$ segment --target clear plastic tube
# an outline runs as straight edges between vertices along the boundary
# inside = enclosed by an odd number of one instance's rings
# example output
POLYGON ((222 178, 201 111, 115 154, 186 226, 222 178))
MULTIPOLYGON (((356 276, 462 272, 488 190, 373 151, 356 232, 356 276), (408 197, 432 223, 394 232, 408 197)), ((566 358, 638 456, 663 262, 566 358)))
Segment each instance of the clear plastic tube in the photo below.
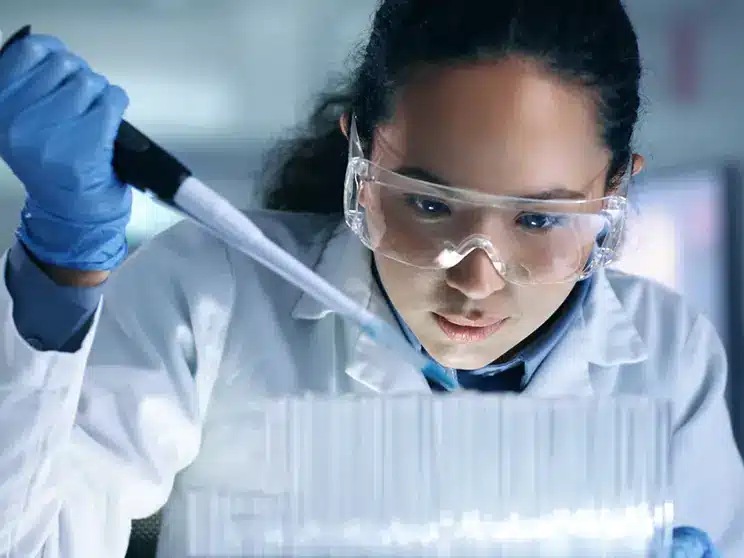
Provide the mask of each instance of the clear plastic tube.
MULTIPOLYGON (((230 507, 255 510, 247 515, 234 514, 229 536, 241 556, 324 557, 477 556, 490 557, 638 557, 663 556, 671 538, 672 512, 670 497, 670 408, 668 402, 638 398, 550 400, 460 393, 443 396, 417 395, 390 397, 297 398, 256 402, 272 420, 271 434, 266 436, 265 464, 281 482, 274 487, 272 504, 257 511, 251 495, 229 494, 230 507)), ((210 520, 204 516, 193 528, 201 533, 210 520)), ((191 531, 191 541, 201 537, 191 531)))

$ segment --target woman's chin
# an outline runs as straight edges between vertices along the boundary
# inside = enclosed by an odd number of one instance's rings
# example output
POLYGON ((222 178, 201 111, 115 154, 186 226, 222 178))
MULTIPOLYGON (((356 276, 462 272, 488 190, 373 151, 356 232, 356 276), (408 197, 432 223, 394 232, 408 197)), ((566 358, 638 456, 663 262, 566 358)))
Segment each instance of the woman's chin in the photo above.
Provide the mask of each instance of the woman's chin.
POLYGON ((441 365, 447 368, 462 370, 477 370, 487 366, 499 358, 502 354, 496 354, 497 351, 483 347, 482 350, 472 345, 463 346, 463 345, 451 342, 439 342, 431 345, 431 349, 427 348, 428 354, 441 365))

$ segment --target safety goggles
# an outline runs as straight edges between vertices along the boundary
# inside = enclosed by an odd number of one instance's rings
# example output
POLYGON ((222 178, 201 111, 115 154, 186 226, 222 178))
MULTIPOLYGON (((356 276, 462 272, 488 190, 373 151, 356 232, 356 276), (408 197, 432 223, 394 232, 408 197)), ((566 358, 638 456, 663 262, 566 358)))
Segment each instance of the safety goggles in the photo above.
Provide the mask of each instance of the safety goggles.
MULTIPOLYGON (((475 250, 483 250, 505 281, 517 284, 549 284, 576 281, 587 277, 598 268, 612 262, 622 237, 627 205, 625 197, 616 195, 591 200, 553 199, 548 200, 501 196, 436 184, 397 173, 382 167, 365 157, 357 131, 356 122, 352 117, 349 132, 349 158, 345 182, 345 216, 347 224, 368 248, 386 257, 422 269, 447 269, 455 266, 475 250)), ((629 165, 618 191, 625 192, 632 165, 629 165)))

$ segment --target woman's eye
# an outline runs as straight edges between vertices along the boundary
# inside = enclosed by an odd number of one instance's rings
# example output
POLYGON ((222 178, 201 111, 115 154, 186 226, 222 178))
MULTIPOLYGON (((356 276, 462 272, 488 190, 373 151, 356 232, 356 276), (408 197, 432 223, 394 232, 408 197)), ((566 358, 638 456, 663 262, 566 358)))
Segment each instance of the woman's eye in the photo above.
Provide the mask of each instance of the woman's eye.
POLYGON ((552 229, 558 227, 565 226, 566 222, 566 218, 562 216, 536 213, 522 213, 517 219, 517 224, 524 229, 532 231, 543 231, 552 229))
POLYGON ((451 212, 450 208, 444 203, 436 199, 420 197, 418 196, 410 195, 406 197, 406 202, 422 215, 434 217, 449 216, 451 212))

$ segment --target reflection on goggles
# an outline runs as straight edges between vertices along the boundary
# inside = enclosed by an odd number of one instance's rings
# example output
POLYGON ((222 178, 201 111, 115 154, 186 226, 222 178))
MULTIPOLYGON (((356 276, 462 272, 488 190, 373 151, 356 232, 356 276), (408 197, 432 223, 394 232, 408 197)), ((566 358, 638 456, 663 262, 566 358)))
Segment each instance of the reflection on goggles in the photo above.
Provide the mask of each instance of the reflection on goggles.
POLYGON ((361 149, 352 126, 349 166, 347 170, 345 190, 346 221, 366 246, 382 255, 413 266, 428 269, 445 269, 455 266, 476 249, 486 253, 499 273, 508 281, 521 284, 557 283, 584 278, 598 267, 611 261, 621 236, 626 204, 624 197, 613 196, 592 200, 541 200, 499 196, 433 184, 389 171, 360 156, 361 149))

